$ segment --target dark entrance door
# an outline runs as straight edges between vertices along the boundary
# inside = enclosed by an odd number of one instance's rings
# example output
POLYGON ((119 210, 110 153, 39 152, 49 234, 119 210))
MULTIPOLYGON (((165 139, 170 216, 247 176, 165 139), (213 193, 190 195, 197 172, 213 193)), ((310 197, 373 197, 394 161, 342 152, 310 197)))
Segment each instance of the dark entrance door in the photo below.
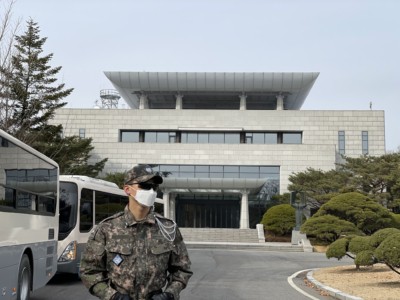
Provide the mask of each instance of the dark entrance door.
POLYGON ((231 195, 223 197, 216 195, 203 195, 199 196, 193 195, 177 195, 176 200, 176 219, 178 226, 182 227, 199 228, 239 228, 240 218, 240 200, 239 196, 231 195))

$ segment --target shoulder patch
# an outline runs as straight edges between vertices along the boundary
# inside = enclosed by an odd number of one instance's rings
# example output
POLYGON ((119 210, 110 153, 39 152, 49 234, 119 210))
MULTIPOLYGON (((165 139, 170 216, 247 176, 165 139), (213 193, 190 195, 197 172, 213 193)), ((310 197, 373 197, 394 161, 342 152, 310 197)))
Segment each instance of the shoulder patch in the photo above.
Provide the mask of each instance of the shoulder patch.
POLYGON ((109 221, 117 218, 123 215, 124 215, 124 211, 122 211, 104 219, 98 224, 93 228, 89 238, 91 239, 95 239, 95 237, 102 224, 103 224, 109 221))
POLYGON ((102 220, 98 225, 102 224, 103 223, 119 217, 123 215, 124 215, 124 211, 120 211, 122 212, 119 212, 113 215, 102 220))
POLYGON ((169 222, 173 222, 172 219, 167 218, 160 214, 161 213, 154 212, 154 216, 159 219, 171 221, 169 222))

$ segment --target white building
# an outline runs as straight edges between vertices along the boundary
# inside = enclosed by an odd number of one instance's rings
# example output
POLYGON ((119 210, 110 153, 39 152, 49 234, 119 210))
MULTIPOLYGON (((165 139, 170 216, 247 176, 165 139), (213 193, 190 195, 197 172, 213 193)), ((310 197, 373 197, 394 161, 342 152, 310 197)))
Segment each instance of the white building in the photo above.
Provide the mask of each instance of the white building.
POLYGON ((244 228, 253 227, 260 221, 266 201, 275 193, 285 193, 289 184, 288 177, 294 172, 303 171, 309 167, 326 171, 335 168, 335 163, 339 162, 342 154, 353 158, 366 153, 379 156, 385 153, 385 139, 384 112, 372 110, 358 111, 304 111, 300 109, 320 73, 171 73, 149 72, 104 72, 131 109, 58 109, 53 123, 63 125, 65 135, 78 135, 92 138, 94 148, 93 161, 108 158, 104 173, 125 171, 137 163, 149 164, 166 176, 162 187, 165 215, 176 220, 180 227, 205 227, 244 228))

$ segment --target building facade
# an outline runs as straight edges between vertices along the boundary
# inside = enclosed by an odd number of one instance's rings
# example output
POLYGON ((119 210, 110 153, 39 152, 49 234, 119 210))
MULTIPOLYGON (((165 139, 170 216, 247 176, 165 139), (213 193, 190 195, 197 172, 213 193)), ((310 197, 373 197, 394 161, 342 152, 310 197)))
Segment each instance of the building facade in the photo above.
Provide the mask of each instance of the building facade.
POLYGON ((274 194, 288 192, 289 176, 310 167, 326 171, 335 168, 335 164, 341 161, 342 155, 355 157, 365 154, 380 156, 385 153, 385 137, 384 112, 372 110, 358 111, 329 111, 299 110, 320 73, 175 73, 143 72, 104 72, 129 106, 129 109, 59 109, 52 122, 63 125, 65 135, 78 135, 92 138, 94 148, 92 162, 108 157, 104 173, 124 172, 137 163, 149 164, 165 177, 161 190, 164 201, 164 215, 173 219, 182 227, 254 228, 260 221, 266 204, 274 194))

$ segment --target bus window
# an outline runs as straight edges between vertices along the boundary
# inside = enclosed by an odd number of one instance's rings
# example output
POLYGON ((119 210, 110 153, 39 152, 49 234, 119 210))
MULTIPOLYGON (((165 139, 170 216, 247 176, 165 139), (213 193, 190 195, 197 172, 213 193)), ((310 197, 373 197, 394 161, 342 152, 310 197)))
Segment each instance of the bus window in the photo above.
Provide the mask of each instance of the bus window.
POLYGON ((106 218, 113 215, 118 212, 123 211, 125 206, 128 202, 127 197, 122 197, 118 195, 111 194, 99 191, 96 191, 95 194, 96 199, 95 200, 95 224, 97 224, 106 218))
POLYGON ((154 210, 155 212, 160 214, 163 215, 164 215, 164 207, 163 203, 159 203, 155 202, 154 205, 154 210))
POLYGON ((76 225, 76 216, 78 201, 77 187, 75 183, 60 182, 60 202, 59 215, 60 213, 59 220, 59 240, 64 240, 76 225))
POLYGON ((81 192, 80 213, 80 232, 88 232, 92 229, 93 225, 93 190, 83 188, 81 192))
POLYGON ((38 212, 49 213, 53 215, 54 215, 55 211, 54 199, 52 198, 40 196, 38 198, 38 212))

